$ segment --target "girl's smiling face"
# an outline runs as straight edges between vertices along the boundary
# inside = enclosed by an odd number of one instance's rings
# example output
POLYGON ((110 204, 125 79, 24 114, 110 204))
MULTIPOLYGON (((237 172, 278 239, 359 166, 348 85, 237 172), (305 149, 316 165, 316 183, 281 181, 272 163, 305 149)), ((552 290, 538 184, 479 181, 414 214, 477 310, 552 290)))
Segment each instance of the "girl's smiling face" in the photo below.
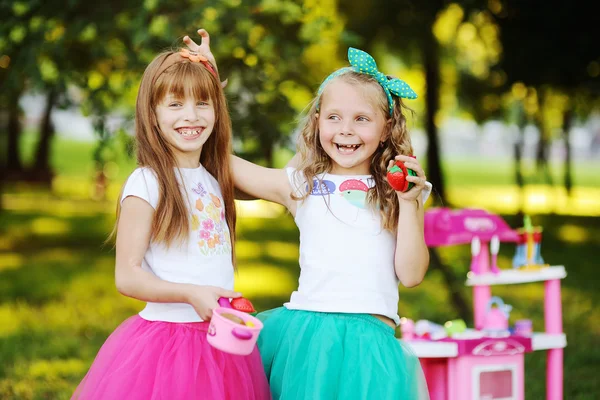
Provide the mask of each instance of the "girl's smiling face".
POLYGON ((370 96, 365 96, 365 90, 361 90, 355 85, 348 83, 341 79, 336 79, 327 86, 320 99, 320 112, 317 114, 320 144, 332 161, 332 168, 330 173, 340 175, 370 175, 370 165, 372 156, 377 150, 381 142, 385 140, 384 134, 386 125, 386 120, 384 114, 379 108, 367 100, 370 96))
POLYGON ((213 130, 215 122, 215 111, 211 100, 196 100, 189 96, 178 98, 172 94, 167 94, 156 106, 155 111, 159 129, 162 135, 173 149, 179 167, 192 168, 198 167, 201 152, 204 144, 210 136, 213 130))

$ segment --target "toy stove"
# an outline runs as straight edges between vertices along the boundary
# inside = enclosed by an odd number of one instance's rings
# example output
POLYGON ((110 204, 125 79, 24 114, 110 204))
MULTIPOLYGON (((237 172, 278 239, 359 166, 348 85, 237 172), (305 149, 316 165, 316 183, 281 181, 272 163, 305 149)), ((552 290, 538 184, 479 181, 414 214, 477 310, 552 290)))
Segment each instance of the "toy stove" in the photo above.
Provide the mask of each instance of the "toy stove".
POLYGON ((427 381, 431 400, 523 400, 525 391, 524 358, 526 353, 542 350, 548 351, 547 364, 547 400, 562 400, 563 349, 566 345, 566 338, 562 331, 562 318, 560 282, 566 275, 564 267, 543 265, 540 252, 541 229, 531 227, 530 221, 526 219, 524 228, 518 231, 512 230, 501 217, 482 210, 436 208, 425 212, 425 239, 429 247, 450 245, 471 244, 472 261, 465 285, 473 287, 474 329, 467 329, 463 321, 449 321, 443 326, 427 321, 413 322, 404 318, 401 325, 403 339, 415 352, 420 359, 427 381), (491 294, 491 285, 509 285, 544 281, 545 289, 544 304, 545 332, 533 333, 530 320, 517 321, 511 329, 509 325, 510 306, 491 294), (501 271, 496 264, 499 245, 508 242, 517 243, 516 268, 501 271))

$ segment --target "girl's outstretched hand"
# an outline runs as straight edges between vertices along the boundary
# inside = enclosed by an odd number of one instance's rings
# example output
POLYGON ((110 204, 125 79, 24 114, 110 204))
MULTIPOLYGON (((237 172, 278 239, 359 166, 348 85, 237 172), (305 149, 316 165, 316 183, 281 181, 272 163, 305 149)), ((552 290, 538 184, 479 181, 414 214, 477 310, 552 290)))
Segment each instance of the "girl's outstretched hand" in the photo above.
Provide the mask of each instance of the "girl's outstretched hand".
POLYGON ((200 54, 207 58, 209 61, 216 69, 217 67, 216 61, 211 51, 210 46, 210 37, 208 33, 205 29, 198 29, 197 33, 201 36, 201 41, 199 45, 193 41, 190 37, 186 35, 183 39, 183 42, 188 46, 189 50, 200 54))
POLYGON ((236 298, 241 297, 241 293, 213 286, 207 286, 191 285, 187 288, 187 292, 186 296, 189 304, 193 306, 195 310, 202 319, 206 321, 211 319, 213 309, 219 307, 218 300, 220 297, 231 298, 236 298))
POLYGON ((399 200, 408 201, 416 201, 421 195, 422 190, 425 188, 427 180, 423 169, 417 160, 417 159, 409 156, 401 155, 397 155, 394 159, 389 161, 388 166, 388 170, 392 167, 396 160, 402 161, 406 167, 413 170, 418 175, 414 176, 409 175, 404 178, 408 181, 414 183, 414 186, 409 190, 405 192, 396 191, 399 200))

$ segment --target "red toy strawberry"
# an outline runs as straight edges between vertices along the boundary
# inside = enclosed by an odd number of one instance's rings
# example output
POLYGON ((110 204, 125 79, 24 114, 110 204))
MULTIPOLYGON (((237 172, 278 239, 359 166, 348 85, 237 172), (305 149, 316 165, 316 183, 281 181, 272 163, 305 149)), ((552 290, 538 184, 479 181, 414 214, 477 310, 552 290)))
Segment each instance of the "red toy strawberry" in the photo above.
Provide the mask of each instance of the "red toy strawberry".
POLYGON ((395 191, 405 192, 411 189, 415 184, 406 180, 406 176, 416 176, 416 173, 412 170, 407 168, 402 161, 396 160, 393 166, 388 170, 387 174, 387 178, 388 182, 392 187, 395 191))
POLYGON ((236 298, 232 299, 231 304, 232 308, 239 311, 249 313, 256 312, 252 304, 248 299, 241 297, 240 298, 236 298))

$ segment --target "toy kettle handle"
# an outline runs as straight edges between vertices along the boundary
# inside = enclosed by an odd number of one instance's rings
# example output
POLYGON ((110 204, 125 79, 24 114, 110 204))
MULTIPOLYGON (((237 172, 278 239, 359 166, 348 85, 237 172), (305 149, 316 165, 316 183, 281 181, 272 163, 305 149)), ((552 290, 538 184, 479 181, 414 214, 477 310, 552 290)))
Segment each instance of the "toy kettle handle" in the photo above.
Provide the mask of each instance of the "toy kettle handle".
POLYGON ((487 312, 490 312, 491 309, 494 304, 497 305, 498 309, 502 311, 506 310, 505 309, 505 304, 503 300, 500 297, 494 296, 492 297, 491 297, 487 305, 487 312))

